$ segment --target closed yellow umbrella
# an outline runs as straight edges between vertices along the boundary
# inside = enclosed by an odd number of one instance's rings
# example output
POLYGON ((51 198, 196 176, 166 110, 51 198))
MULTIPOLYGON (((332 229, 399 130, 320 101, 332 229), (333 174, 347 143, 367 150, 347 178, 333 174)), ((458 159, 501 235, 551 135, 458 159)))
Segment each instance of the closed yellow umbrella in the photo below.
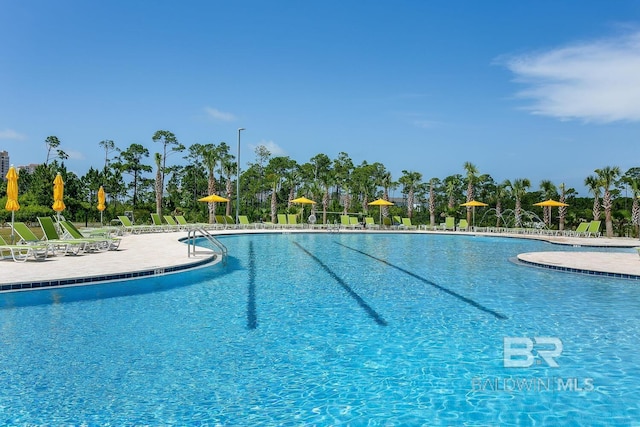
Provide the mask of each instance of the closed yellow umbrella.
POLYGON ((11 240, 11 244, 15 244, 15 237, 13 227, 15 216, 15 211, 19 210, 20 206, 18 202, 18 174, 14 166, 12 165, 9 170, 6 176, 7 182, 7 201, 5 207, 6 210, 12 212, 12 223, 11 240))
POLYGON ((100 212, 101 222, 101 226, 103 223, 103 212, 106 208, 105 203, 105 193, 103 187, 104 186, 100 186, 98 193, 98 203, 97 208, 100 212))
POLYGON ((199 199, 198 200, 198 201, 211 203, 216 202, 227 202, 230 200, 220 196, 213 194, 212 195, 206 196, 199 199))
POLYGON ((59 217, 61 213, 66 207, 63 201, 64 191, 64 183, 60 174, 59 171, 53 183, 53 194, 54 202, 52 206, 53 210, 57 212, 59 217))

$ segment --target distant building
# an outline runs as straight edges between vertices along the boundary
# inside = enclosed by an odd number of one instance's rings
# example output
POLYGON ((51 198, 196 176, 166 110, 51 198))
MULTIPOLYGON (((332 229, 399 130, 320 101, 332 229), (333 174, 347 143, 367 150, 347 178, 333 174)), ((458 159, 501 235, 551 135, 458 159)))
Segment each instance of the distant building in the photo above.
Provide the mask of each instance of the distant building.
POLYGON ((17 167, 18 170, 21 171, 25 171, 31 174, 34 173, 35 169, 41 164, 32 164, 34 163, 27 165, 22 165, 17 167))
POLYGON ((6 176, 10 167, 10 163, 9 154, 7 151, 0 151, 0 175, 2 179, 6 180, 6 176))

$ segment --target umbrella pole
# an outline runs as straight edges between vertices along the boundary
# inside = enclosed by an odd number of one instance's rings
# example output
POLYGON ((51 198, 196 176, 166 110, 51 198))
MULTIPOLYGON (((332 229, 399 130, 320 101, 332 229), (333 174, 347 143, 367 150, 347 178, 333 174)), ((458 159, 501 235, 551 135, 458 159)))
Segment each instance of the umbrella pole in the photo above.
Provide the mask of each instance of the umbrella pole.
POLYGON ((11 235, 11 243, 12 245, 15 244, 15 238, 14 223, 14 219, 15 213, 16 212, 12 211, 12 215, 11 222, 12 226, 11 235))
POLYGON ((103 225, 103 213, 104 212, 100 211, 100 221, 102 227, 103 225))

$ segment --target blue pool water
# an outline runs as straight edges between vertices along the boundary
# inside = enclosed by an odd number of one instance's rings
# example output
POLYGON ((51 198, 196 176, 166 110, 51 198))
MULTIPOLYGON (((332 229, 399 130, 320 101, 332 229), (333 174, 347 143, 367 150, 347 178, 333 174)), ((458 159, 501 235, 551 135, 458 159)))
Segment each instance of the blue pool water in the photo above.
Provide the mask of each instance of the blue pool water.
POLYGON ((227 264, 164 277, 84 287, 0 295, 0 425, 370 425, 630 425, 640 421, 640 345, 640 288, 636 281, 600 278, 521 266, 509 261, 518 253, 545 250, 581 250, 516 239, 406 234, 294 234, 221 237, 231 256, 227 264), (509 356, 508 361, 531 366, 517 368, 505 366, 505 337, 520 337, 534 347, 522 356, 509 356), (533 342, 536 337, 553 338, 553 345, 533 342), (539 356, 550 350, 548 360, 539 356))

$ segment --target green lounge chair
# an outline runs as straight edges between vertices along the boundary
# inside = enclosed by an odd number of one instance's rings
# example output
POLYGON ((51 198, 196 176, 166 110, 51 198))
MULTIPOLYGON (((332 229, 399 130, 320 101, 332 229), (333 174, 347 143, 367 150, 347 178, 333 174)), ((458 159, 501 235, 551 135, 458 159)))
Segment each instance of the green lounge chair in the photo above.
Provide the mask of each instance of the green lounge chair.
POLYGON ((366 217, 364 218, 365 224, 365 228, 370 229, 379 229, 380 227, 380 225, 375 223, 375 221, 373 217, 366 217))
POLYGON ((155 213, 151 213, 152 223, 152 225, 155 229, 155 231, 170 231, 170 227, 165 223, 163 222, 162 218, 159 214, 155 213))
POLYGON ((176 222, 186 230, 191 229, 198 228, 209 229, 216 228, 216 224, 200 223, 189 223, 183 215, 176 215, 175 218, 176 222))
POLYGON ((236 224, 235 218, 234 218, 230 215, 226 215, 224 216, 227 227, 232 228, 238 228, 238 224, 236 224))
POLYGON ((252 228, 256 228, 256 224, 252 223, 250 223, 247 216, 245 215, 239 215, 238 218, 239 223, 238 226, 245 229, 252 228))
POLYGON ((37 219, 43 232, 44 238, 49 244, 54 245, 54 250, 56 253, 61 252, 65 255, 71 254, 72 255, 76 255, 82 251, 86 251, 89 241, 85 240, 66 239, 59 234, 56 228, 56 225, 52 218, 48 217, 38 217, 37 219))
POLYGON ((400 227, 402 224, 402 220, 400 216, 395 215, 393 216, 392 217, 393 225, 397 227, 400 227))
POLYGON ((406 217, 402 217, 404 218, 401 218, 401 223, 400 228, 406 229, 413 230, 417 229, 417 226, 413 225, 410 218, 406 217))
POLYGON ((446 217, 445 220, 445 222, 443 226, 443 230, 447 231, 449 230, 454 231, 455 229, 455 218, 453 217, 446 217))
POLYGON ((349 223, 350 227, 355 229, 357 228, 361 228, 362 226, 357 217, 349 217, 349 223))
POLYGON ((147 225, 134 225, 131 221, 128 216, 124 215, 119 215, 117 217, 121 224, 125 232, 128 232, 134 234, 139 234, 143 232, 150 232, 154 231, 154 227, 147 225))
POLYGON ((37 237, 33 232, 25 223, 21 222, 14 222, 12 225, 14 231, 20 239, 18 242, 19 244, 40 245, 47 245, 48 250, 52 255, 56 255, 56 249, 60 250, 64 250, 66 255, 68 248, 61 246, 69 242, 52 241, 48 240, 43 240, 37 237))
POLYGON ((589 226, 586 232, 586 236, 589 237, 599 237, 600 235, 600 231, 601 221, 597 221, 595 220, 590 222, 589 226))
POLYGON ((392 222, 391 218, 387 217, 383 217, 383 223, 384 227, 388 229, 390 228, 394 228, 392 222))
POLYGON ((69 235, 73 239, 80 241, 84 240, 89 242, 89 247, 98 250, 117 250, 122 240, 118 238, 102 237, 84 237, 80 231, 75 226, 71 221, 61 221, 60 226, 65 230, 65 234, 69 235))
POLYGON ((181 225, 175 220, 173 216, 169 215, 163 215, 164 220, 167 224, 168 229, 174 231, 180 231, 185 230, 185 227, 181 225))
POLYGON ((0 235, 0 253, 4 257, 5 253, 9 252, 14 262, 26 262, 30 257, 37 261, 41 261, 45 260, 49 251, 49 246, 46 244, 25 244, 9 245, 0 235))
POLYGON ((586 237, 587 233, 590 223, 588 222, 581 222, 576 228, 576 230, 570 231, 564 234, 567 236, 580 237, 586 237))
POLYGON ((350 220, 348 215, 340 215, 340 224, 341 228, 349 228, 351 227, 350 220))
POLYGON ((277 214, 277 226, 281 228, 284 228, 288 226, 287 214, 277 214))
POLYGON ((460 231, 468 231, 469 227, 469 225, 466 219, 460 219, 458 224, 457 229, 460 231))
POLYGON ((225 218, 224 215, 215 215, 215 220, 218 228, 221 228, 226 229, 227 227, 227 223, 225 218))
POLYGON ((297 218, 297 214, 287 214, 287 221, 290 227, 297 228, 302 228, 303 226, 303 224, 302 223, 298 223, 297 218))

